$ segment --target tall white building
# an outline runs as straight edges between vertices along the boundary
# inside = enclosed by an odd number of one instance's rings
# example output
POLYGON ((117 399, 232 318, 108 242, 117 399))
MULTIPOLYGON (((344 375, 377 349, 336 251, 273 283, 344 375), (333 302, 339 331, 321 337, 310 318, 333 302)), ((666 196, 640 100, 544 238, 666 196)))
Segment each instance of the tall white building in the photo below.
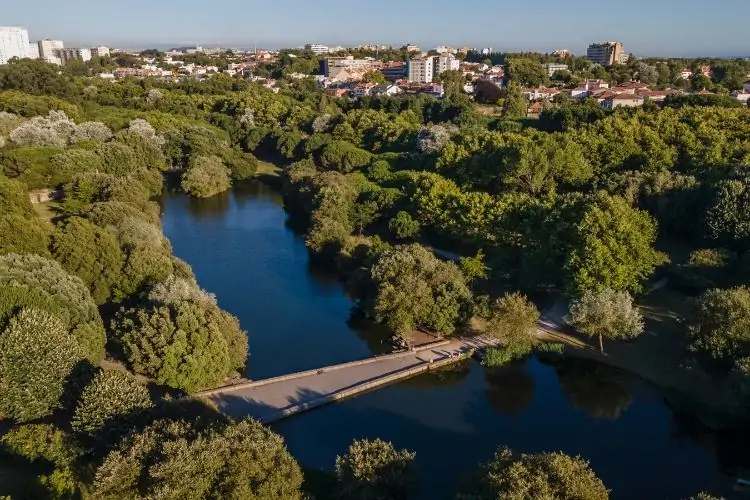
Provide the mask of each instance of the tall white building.
POLYGON ((59 56, 63 64, 75 59, 80 60, 84 62, 90 61, 92 57, 92 53, 90 49, 86 48, 64 48, 58 50, 59 56))
POLYGON ((304 46, 304 49, 318 55, 326 54, 330 52, 329 47, 324 45, 318 44, 308 44, 304 46))
POLYGON ((96 46, 91 48, 91 52, 92 56, 97 56, 100 58, 105 57, 110 55, 110 50, 108 47, 104 46, 96 46))
POLYGON ((39 51, 38 44, 36 43, 30 43, 28 47, 28 58, 31 59, 39 59, 40 55, 39 56, 39 51))
POLYGON ((434 76, 434 57, 427 57, 425 58, 416 58, 409 60, 408 69, 408 79, 410 82, 425 83, 432 83, 434 76))
POLYGON ((16 27, 0 27, 0 65, 8 64, 11 59, 15 57, 23 59, 29 57, 28 50, 29 46, 28 33, 27 29, 16 27))
POLYGON ((451 54, 447 53, 437 56, 432 56, 421 58, 414 58, 409 61, 408 78, 409 82, 426 83, 431 83, 436 76, 446 71, 453 70, 459 70, 460 66, 460 61, 451 54))
POLYGON ((63 42, 59 40, 46 39, 38 41, 39 57, 46 62, 60 65, 61 63, 60 57, 58 51, 64 48, 63 42))

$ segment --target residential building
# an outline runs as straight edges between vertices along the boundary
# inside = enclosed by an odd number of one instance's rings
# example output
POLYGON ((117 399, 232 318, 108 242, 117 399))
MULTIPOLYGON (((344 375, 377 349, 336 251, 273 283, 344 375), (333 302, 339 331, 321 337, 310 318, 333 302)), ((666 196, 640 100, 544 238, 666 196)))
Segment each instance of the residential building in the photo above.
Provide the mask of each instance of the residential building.
POLYGON ((457 50, 452 47, 448 46, 439 46, 434 49, 438 54, 444 54, 446 53, 455 54, 457 50))
POLYGON ((0 65, 8 64, 11 59, 16 58, 22 59, 28 57, 29 47, 28 32, 26 29, 17 27, 0 27, 0 65))
POLYGON ((590 96, 593 91, 603 89, 609 89, 609 85, 606 81, 593 79, 591 80, 587 80, 571 91, 571 97, 576 98, 582 99, 590 96))
POLYGON ((434 57, 434 75, 438 75, 446 71, 452 70, 457 71, 460 67, 460 60, 456 58, 456 57, 449 53, 445 53, 438 56, 434 57))
POLYGON ((85 48, 64 48, 58 50, 58 56, 63 64, 67 64, 70 60, 79 60, 85 62, 90 61, 92 57, 91 49, 85 48))
POLYGON ((693 71, 687 68, 683 68, 680 73, 680 78, 685 80, 689 80, 693 75, 693 71))
POLYGON ((556 57, 563 58, 571 57, 572 53, 567 49, 558 49, 554 51, 553 50, 552 55, 556 57))
POLYGON ((432 83, 434 76, 434 57, 427 57, 425 58, 414 58, 409 60, 407 72, 408 72, 408 81, 422 83, 432 83))
POLYGON ((308 44, 304 46, 305 50, 313 53, 317 55, 328 54, 330 51, 329 47, 324 45, 318 44, 308 44))
POLYGON ((110 56, 110 50, 108 47, 104 46, 96 46, 91 48, 91 52, 92 56, 96 56, 100 58, 110 56))
POLYGON ((399 80, 406 76, 406 65, 399 63, 396 63, 385 66, 382 66, 379 70, 384 76, 386 80, 391 82, 399 80))
POLYGON ((421 54, 421 48, 418 46, 412 44, 408 44, 403 48, 408 52, 420 52, 421 54))
POLYGON ((493 49, 492 47, 489 47, 481 49, 481 54, 486 55, 492 54, 493 53, 493 49))
MULTIPOLYGON (((746 103, 750 102, 750 93, 746 90, 742 90, 744 91, 735 91, 731 93, 732 97, 741 102, 746 103)), ((750 85, 750 84, 746 84, 746 87, 750 85)))
POLYGON ((554 96, 560 93, 559 89, 553 88, 537 87, 539 88, 528 88, 522 89, 521 93, 530 101, 533 101, 541 99, 546 100, 552 99, 554 96))
POLYGON ((392 83, 388 83, 375 86, 371 90, 370 95, 375 96, 393 96, 402 93, 403 91, 400 87, 392 83))
POLYGON ((744 91, 746 92, 750 92, 750 80, 744 82, 744 91))
POLYGON ((30 43, 28 47, 28 52, 27 54, 29 59, 39 59, 40 57, 38 44, 34 43, 30 43))
POLYGON ((64 48, 63 42, 59 40, 44 39, 37 42, 38 46, 40 59, 44 60, 46 62, 59 65, 61 64, 60 55, 59 57, 58 51, 64 48))
POLYGON ((619 94, 604 100, 602 104, 606 109, 614 109, 618 107, 641 107, 644 103, 644 97, 637 95, 622 93, 624 94, 619 94))
POLYGON ((549 77, 553 76, 555 72, 560 71, 568 71, 569 68, 567 64, 549 63, 542 64, 545 68, 549 77))
POLYGON ((593 43, 588 47, 587 54, 587 58, 591 61, 602 66, 611 66, 615 64, 623 64, 627 61, 628 57, 621 42, 613 41, 606 41, 608 42, 597 43, 593 43))
POLYGON ((336 76, 331 74, 336 68, 343 69, 359 69, 367 71, 373 68, 373 59, 354 59, 353 56, 347 56, 345 57, 329 57, 324 59, 321 64, 322 66, 322 73, 326 76, 336 76))

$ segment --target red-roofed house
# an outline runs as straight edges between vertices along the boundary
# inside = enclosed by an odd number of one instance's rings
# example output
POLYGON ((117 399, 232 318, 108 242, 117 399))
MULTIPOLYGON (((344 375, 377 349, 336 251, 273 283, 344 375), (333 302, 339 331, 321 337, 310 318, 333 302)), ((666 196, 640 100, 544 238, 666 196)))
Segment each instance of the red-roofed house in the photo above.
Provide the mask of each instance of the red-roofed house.
POLYGON ((614 109, 618 107, 641 107, 644 103, 644 98, 640 96, 632 94, 622 93, 604 100, 602 104, 606 109, 614 109))

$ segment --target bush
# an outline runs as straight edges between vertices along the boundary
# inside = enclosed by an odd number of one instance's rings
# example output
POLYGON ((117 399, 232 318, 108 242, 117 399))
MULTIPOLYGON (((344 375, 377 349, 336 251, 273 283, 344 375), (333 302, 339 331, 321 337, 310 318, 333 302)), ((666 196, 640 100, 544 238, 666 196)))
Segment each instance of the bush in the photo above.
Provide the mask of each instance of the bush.
POLYGON ((124 258, 117 242, 112 234, 84 219, 77 217, 71 217, 53 234, 52 243, 52 253, 56 260, 68 271, 80 277, 89 287, 92 297, 97 304, 104 304, 110 296, 113 287, 119 278, 124 258))
POLYGON ((50 254, 48 249, 50 242, 51 226, 47 223, 37 218, 28 219, 18 215, 8 215, 6 216, 0 216, 0 234, 2 237, 0 240, 0 255, 12 253, 19 254, 37 254, 48 258, 50 254))
POLYGON ((191 196, 206 198, 228 190, 231 186, 230 173, 220 158, 213 156, 201 156, 192 161, 190 166, 187 171, 183 174, 181 184, 182 189, 191 196))
POLYGON ((26 307, 48 311, 61 319, 68 329, 72 331, 85 351, 87 357, 95 364, 103 358, 105 341, 104 329, 96 305, 92 299, 89 291, 81 279, 66 272, 57 262, 34 255, 25 255, 9 254, 0 257, 0 328, 19 308, 26 307))
POLYGON ((31 218, 35 216, 34 209, 27 192, 26 186, 19 182, 0 175, 0 215, 17 215, 26 218, 31 218))
POLYGON ((71 465, 80 453, 69 434, 50 424, 28 424, 11 429, 0 441, 4 447, 14 454, 24 458, 32 463, 43 460, 60 467, 66 467, 71 465))
POLYGON ((157 216, 150 212, 143 212, 133 205, 125 202, 110 201, 108 202, 98 202, 88 205, 79 212, 80 216, 103 228, 114 227, 119 227, 122 221, 128 219, 138 219, 153 225, 159 225, 160 221, 157 213, 157 216))
POLYGON ((71 425, 76 432, 83 433, 93 436, 105 442, 115 442, 130 429, 144 411, 150 409, 153 405, 146 387, 139 383, 128 373, 117 370, 100 371, 91 382, 83 391, 81 398, 75 410, 71 425))
POLYGON ((487 323, 487 332, 495 337, 504 339, 507 345, 527 352, 531 350, 535 342, 534 334, 538 326, 540 314, 536 306, 521 294, 514 292, 503 296, 494 303, 492 314, 487 323))
POLYGON ((418 488, 418 477, 414 463, 415 453, 404 450, 396 450, 392 444, 378 439, 371 441, 365 439, 354 441, 350 446, 347 454, 336 458, 336 474, 338 482, 338 487, 341 498, 354 498, 362 500, 397 499, 406 499, 415 494, 418 488))
POLYGON ((247 420, 226 424, 217 423, 203 429, 187 422, 161 420, 131 438, 119 449, 111 452, 97 470, 93 487, 95 498, 152 498, 169 491, 169 498, 224 498, 301 500, 302 471, 284 445, 282 438, 257 421, 247 420))
POLYGON ((608 491, 602 482, 589 467, 588 463, 579 457, 571 457, 561 452, 545 452, 533 454, 515 454, 507 448, 500 448, 492 460, 482 466, 477 479, 468 484, 466 489, 459 494, 458 499, 462 500, 511 498, 515 499, 536 498, 568 500, 605 500, 609 498, 608 491))
POLYGON ((730 289, 713 289, 706 292, 700 297, 694 307, 688 328, 691 349, 702 357, 702 361, 728 372, 739 360, 750 356, 750 288, 744 287, 730 289))
POLYGON ((521 360, 532 352, 531 346, 522 343, 520 344, 512 344, 502 347, 491 347, 486 349, 483 354, 481 364, 485 367, 501 367, 513 361, 521 360))
POLYGON ((51 164, 57 178, 62 182, 67 182, 76 174, 101 170, 103 166, 101 157, 92 151, 81 149, 67 149, 51 157, 51 164))
POLYGON ((95 151, 97 155, 101 158, 103 172, 111 175, 123 177, 132 174, 142 167, 146 166, 143 161, 143 158, 139 157, 134 150, 127 145, 119 142, 109 142, 99 146, 95 151))
POLYGON ((365 167, 372 161, 372 154, 345 141, 335 140, 325 146, 322 150, 320 157, 320 162, 325 169, 332 170, 336 170, 343 173, 348 173, 365 167))
POLYGON ((22 422, 37 419, 51 414, 62 406, 61 401, 67 380, 74 368, 84 357, 84 352, 76 339, 67 329, 61 320, 47 312, 33 309, 23 309, 12 318, 0 337, 0 412, 17 421, 22 422))
POLYGON ((404 211, 399 211, 396 216, 389 221, 388 228, 394 236, 400 239, 405 239, 414 238, 418 236, 420 232, 420 226, 419 221, 413 219, 409 213, 404 211))

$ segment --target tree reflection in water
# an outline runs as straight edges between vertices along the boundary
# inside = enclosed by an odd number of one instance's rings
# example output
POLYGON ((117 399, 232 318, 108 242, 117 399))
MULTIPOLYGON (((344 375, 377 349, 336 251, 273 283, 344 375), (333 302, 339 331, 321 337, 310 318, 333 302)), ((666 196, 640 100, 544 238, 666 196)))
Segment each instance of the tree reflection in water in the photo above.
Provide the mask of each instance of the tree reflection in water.
POLYGON ((439 369, 435 371, 431 371, 422 375, 405 380, 402 385, 406 387, 417 388, 430 388, 437 387, 444 388, 458 385, 469 375, 471 366, 469 360, 464 360, 439 369))
POLYGON ((557 365, 556 370, 563 394, 568 398, 574 407, 587 413, 593 417, 600 419, 617 420, 633 401, 628 373, 613 367, 587 360, 573 359, 568 358, 563 360, 557 365))
POLYGON ((486 388, 485 393, 492 407, 501 414, 513 417, 517 416, 524 410, 530 406, 533 400, 535 387, 535 382, 533 376, 527 373, 527 362, 513 362, 505 366, 494 368, 486 368, 484 372, 486 388))

